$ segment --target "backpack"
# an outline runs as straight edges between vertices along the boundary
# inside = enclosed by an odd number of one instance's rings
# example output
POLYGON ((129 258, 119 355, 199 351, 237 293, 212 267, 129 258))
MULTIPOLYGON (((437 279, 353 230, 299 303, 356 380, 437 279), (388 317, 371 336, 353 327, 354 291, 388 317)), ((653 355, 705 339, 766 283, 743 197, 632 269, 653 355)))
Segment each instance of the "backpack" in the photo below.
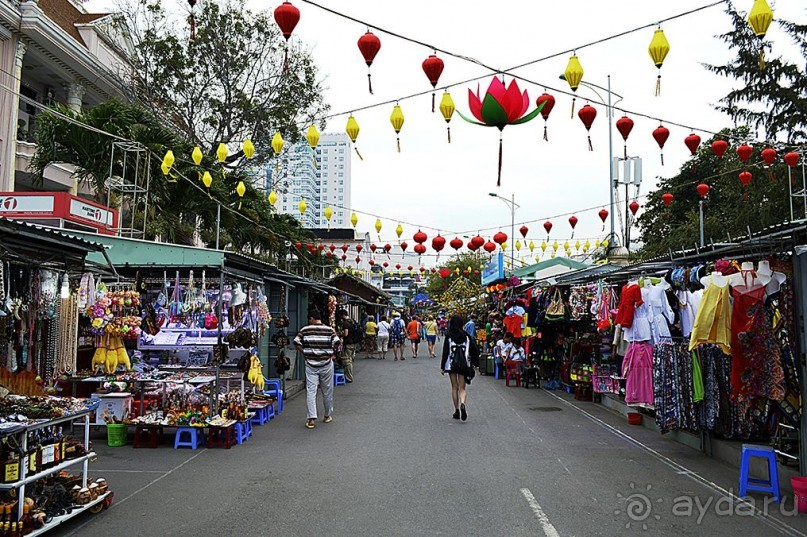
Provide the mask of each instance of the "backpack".
POLYGON ((391 326, 392 332, 395 336, 402 336, 404 331, 404 322, 399 318, 394 320, 391 326))
POLYGON ((358 324, 358 323, 352 320, 347 321, 348 334, 346 338, 346 344, 357 344, 363 342, 363 336, 358 324))
POLYGON ((450 368, 451 372, 458 373, 464 372, 467 368, 467 339, 461 344, 457 344, 452 340, 450 343, 450 348, 449 357, 451 366, 450 368))

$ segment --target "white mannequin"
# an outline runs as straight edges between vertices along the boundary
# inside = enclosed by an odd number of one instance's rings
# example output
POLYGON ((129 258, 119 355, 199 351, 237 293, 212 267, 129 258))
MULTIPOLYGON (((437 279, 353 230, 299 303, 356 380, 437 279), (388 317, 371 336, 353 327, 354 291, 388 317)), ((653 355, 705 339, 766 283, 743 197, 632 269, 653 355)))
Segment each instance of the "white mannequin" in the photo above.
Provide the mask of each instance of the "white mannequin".
POLYGON ((754 272, 754 266, 753 262, 743 262, 741 265, 741 271, 728 276, 729 284, 733 286, 733 287, 742 286, 749 288, 758 287, 764 285, 764 284, 754 272))
POLYGON ((785 282, 787 278, 784 273, 772 271, 770 264, 767 260, 763 260, 758 263, 757 277, 759 278, 761 285, 765 285, 767 295, 773 294, 779 291, 781 284, 785 282))
POLYGON ((700 281, 704 288, 707 289, 710 285, 714 285, 718 287, 723 287, 728 284, 728 278, 724 276, 719 272, 712 272, 710 275, 703 277, 700 281))

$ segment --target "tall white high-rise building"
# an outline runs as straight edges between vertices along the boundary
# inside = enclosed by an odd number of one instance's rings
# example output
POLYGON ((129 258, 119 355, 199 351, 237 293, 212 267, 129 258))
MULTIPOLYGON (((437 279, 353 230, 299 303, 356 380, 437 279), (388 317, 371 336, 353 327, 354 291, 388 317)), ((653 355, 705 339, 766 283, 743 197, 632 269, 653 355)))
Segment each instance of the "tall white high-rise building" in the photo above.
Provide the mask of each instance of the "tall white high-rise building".
POLYGON ((278 212, 293 215, 307 228, 323 228, 329 225, 333 228, 349 227, 351 196, 351 149, 349 137, 343 133, 323 133, 315 151, 304 141, 288 145, 278 167, 270 164, 266 169, 266 195, 273 190, 277 193, 278 199, 275 208, 278 212), (305 200, 307 207, 305 214, 301 215, 298 208, 301 200, 305 200), (332 215, 329 223, 325 217, 324 213, 327 206, 331 207, 332 215))

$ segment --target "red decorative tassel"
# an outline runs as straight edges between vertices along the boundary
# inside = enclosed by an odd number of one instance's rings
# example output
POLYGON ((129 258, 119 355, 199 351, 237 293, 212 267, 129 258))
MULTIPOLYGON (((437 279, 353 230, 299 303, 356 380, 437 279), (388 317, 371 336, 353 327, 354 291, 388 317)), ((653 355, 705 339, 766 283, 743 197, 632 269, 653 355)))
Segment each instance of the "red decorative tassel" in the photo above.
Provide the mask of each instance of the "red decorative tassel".
POLYGON ((498 173, 497 186, 500 186, 501 182, 502 159, 503 151, 502 147, 503 145, 501 134, 500 135, 499 155, 498 164, 498 173))
POLYGON ((544 141, 548 141, 548 136, 547 127, 545 124, 544 128, 544 132, 543 137, 544 141))
POLYGON ((436 112, 435 111, 435 92, 433 92, 432 95, 432 113, 436 112))
POLYGON ((283 70, 282 68, 283 73, 287 72, 288 68, 288 43, 286 43, 286 45, 284 49, 284 53, 283 70))
POLYGON ((369 93, 372 94, 373 94, 372 84, 371 79, 371 73, 368 72, 368 81, 369 93))
POLYGON ((629 158, 627 156, 627 147, 625 143, 624 146, 624 157, 625 159, 629 158))
POLYGON ((661 164, 663 167, 664 163, 663 152, 660 154, 661 158, 661 164))
POLYGON ((593 147, 590 135, 589 134, 588 139, 589 151, 593 151, 593 147))

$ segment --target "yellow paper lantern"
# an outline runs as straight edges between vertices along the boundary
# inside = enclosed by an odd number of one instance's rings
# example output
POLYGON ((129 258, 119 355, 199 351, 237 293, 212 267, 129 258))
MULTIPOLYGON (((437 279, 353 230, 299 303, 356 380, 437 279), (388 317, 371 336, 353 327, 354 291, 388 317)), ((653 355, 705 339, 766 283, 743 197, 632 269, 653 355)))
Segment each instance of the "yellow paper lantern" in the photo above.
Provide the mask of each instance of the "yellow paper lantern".
POLYGON ((506 251, 508 244, 507 246, 507 242, 503 242, 501 245, 501 247, 502 251, 506 251))
POLYGON ((607 249, 609 244, 609 239, 604 239, 602 243, 603 248, 607 249))
POLYGON ((351 224, 352 224, 355 230, 356 227, 358 222, 358 218, 355 212, 352 212, 350 219, 351 224))
POLYGON ((170 168, 163 160, 160 167, 162 172, 164 176, 168 176, 170 172, 170 168))
POLYGON ((578 252, 580 250, 581 244, 579 240, 575 242, 575 248, 578 252))
POLYGON ((397 150, 400 154, 400 141, 399 134, 402 127, 405 119, 400 106, 396 103, 394 107, 390 117, 390 121, 396 134, 397 150))
POLYGON ((458 276, 460 273, 460 269, 458 267, 455 270, 455 272, 458 276))
MULTIPOLYGON (((755 0, 748 17, 748 21, 756 36, 761 41, 763 40, 774 16, 772 11, 766 0, 755 0)), ((765 69, 764 52, 764 44, 760 41, 760 50, 759 54, 760 60, 760 70, 765 69)))
POLYGON ((198 166, 201 164, 203 158, 203 154, 199 146, 195 146, 193 150, 191 156, 194 163, 198 166))
POLYGON ((659 69, 656 85, 655 96, 660 95, 660 83, 661 77, 660 70, 665 59, 670 49, 670 46, 662 29, 658 27, 655 31, 648 48, 648 51, 655 65, 659 69))
POLYGON ((449 92, 445 91, 442 97, 441 102, 439 107, 441 113, 445 120, 447 124, 447 129, 448 143, 452 142, 451 141, 450 128, 450 122, 455 111, 455 105, 451 96, 449 92))
POLYGON ((282 151, 285 143, 280 132, 276 132, 273 136, 271 142, 271 146, 275 155, 278 156, 282 151))
POLYGON ((210 188, 212 184, 212 177, 209 171, 205 171, 203 175, 202 176, 202 181, 206 188, 210 188))
POLYGON ((546 253, 545 252, 547 248, 547 244, 546 241, 542 241, 541 246, 542 253, 546 253))
POLYGON ((168 150, 165 155, 163 161, 164 165, 165 163, 168 168, 171 168, 175 162, 175 158, 173 152, 170 150, 168 150))
POLYGON ((381 220, 377 218, 375 225, 375 229, 379 235, 382 228, 382 224, 381 220))
POLYGON ((330 206, 326 206, 324 210, 324 215, 327 221, 328 221, 327 228, 330 229, 330 219, 332 218, 333 212, 332 208, 330 206))
POLYGON ((346 132, 354 145, 354 149, 361 160, 363 160, 362 156, 355 144, 360 130, 359 125, 351 113, 348 119, 346 126, 346 132))
POLYGON ((302 216, 305 212, 307 208, 307 204, 306 204, 305 200, 301 199, 298 205, 298 210, 302 216))
POLYGON ((557 240, 553 243, 552 247, 554 252, 558 252, 557 251, 559 247, 559 245, 557 241, 557 240))
POLYGON ((404 230, 403 229, 402 225, 399 223, 396 229, 396 233, 399 240, 404 230))
POLYGON ((514 244, 516 251, 520 252, 521 247, 521 243, 520 240, 516 240, 515 245, 514 244))
POLYGON ((601 242, 600 240, 596 240, 595 243, 595 248, 599 248, 601 246, 601 242))
POLYGON ((271 206, 274 207, 278 199, 277 193, 273 190, 274 191, 270 191, 270 193, 268 196, 268 200, 271 206))
POLYGON ((535 258, 534 258, 536 262, 540 262, 540 258, 541 260, 540 256, 535 256, 535 258))
POLYGON ((563 245, 564 249, 567 251, 571 250, 570 249, 570 245, 567 239, 563 245))
POLYGON ((223 163, 225 162, 228 155, 228 150, 225 144, 224 143, 220 143, 217 149, 216 154, 220 162, 223 163))
MULTIPOLYGON (((564 70, 564 77, 572 91, 576 92, 582 80, 584 73, 582 66, 575 52, 569 59, 565 72, 564 70)), ((572 119, 574 116, 575 97, 573 97, 572 108, 572 119)))
POLYGON ((255 147, 249 138, 246 138, 243 144, 242 149, 244 154, 247 159, 251 159, 253 156, 255 151, 255 147))
POLYGON ((530 241, 529 245, 528 246, 531 253, 534 251, 535 245, 533 241, 530 241))
POLYGON ((315 149, 317 147, 320 137, 320 135, 315 125, 312 124, 306 131, 306 139, 311 149, 315 149))
MULTIPOLYGON (((245 183, 244 185, 243 181, 239 181, 236 188, 236 192, 241 199, 244 195, 246 191, 245 183)), ((238 209, 240 210, 242 205, 240 200, 239 198, 239 202, 238 209)))
POLYGON ((583 246, 583 251, 586 252, 591 248, 591 244, 589 240, 586 240, 586 241, 583 246))

